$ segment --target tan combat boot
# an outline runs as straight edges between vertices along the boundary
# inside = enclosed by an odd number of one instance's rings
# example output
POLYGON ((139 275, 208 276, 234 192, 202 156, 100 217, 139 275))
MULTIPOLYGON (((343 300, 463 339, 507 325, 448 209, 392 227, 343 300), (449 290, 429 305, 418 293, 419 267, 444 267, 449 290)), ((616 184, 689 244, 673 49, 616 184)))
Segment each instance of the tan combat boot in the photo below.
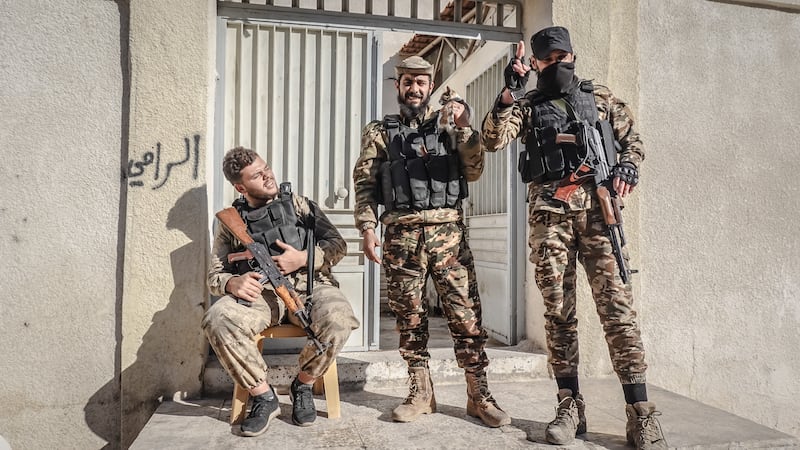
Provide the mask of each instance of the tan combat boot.
POLYGON ((582 396, 579 394, 573 398, 571 389, 559 389, 557 396, 559 403, 556 409, 556 418, 547 425, 545 432, 547 442, 552 444, 563 445, 571 443, 574 439, 576 435, 586 433, 587 428, 585 414, 585 404, 582 396))
POLYGON ((626 425, 626 436, 628 443, 636 446, 636 450, 667 449, 668 446, 656 416, 662 415, 656 409, 655 404, 651 402, 638 402, 631 405, 626 405, 627 424, 626 425))
POLYGON ((468 415, 474 417, 478 418, 486 425, 494 428, 511 424, 511 417, 499 407, 489 391, 487 378, 485 372, 482 371, 478 373, 466 373, 467 389, 468 398, 466 410, 468 415))
POLYGON ((436 412, 436 403, 429 370, 427 367, 409 367, 409 394, 404 403, 395 408, 392 413, 392 420, 399 422, 409 422, 413 421, 423 414, 428 414, 436 412))

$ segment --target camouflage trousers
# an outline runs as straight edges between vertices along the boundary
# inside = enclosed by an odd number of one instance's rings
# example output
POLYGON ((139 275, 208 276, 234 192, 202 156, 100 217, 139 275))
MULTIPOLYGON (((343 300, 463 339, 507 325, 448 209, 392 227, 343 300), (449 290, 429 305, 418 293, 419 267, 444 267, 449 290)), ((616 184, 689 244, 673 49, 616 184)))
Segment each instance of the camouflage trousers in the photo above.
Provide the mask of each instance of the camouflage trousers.
MULTIPOLYGON (((238 304, 235 298, 229 295, 219 299, 208 309, 202 321, 202 327, 209 342, 226 371, 236 383, 248 389, 252 389, 267 380, 267 366, 253 338, 266 328, 288 322, 298 325, 296 317, 287 313, 285 305, 271 290, 264 289, 261 301, 254 302, 249 306, 238 304)), ((321 342, 331 344, 322 355, 316 355, 314 344, 309 340, 299 355, 299 369, 315 377, 322 376, 338 354, 353 330, 360 326, 349 302, 337 287, 316 283, 313 293, 313 305, 311 309, 311 327, 321 342)))
POLYGON ((396 316, 398 330, 400 334, 399 351, 409 366, 426 366, 430 357, 427 346, 429 337, 428 322, 428 305, 423 301, 422 294, 427 275, 431 276, 447 319, 450 333, 454 341, 455 356, 460 367, 471 373, 479 372, 489 364, 484 348, 488 335, 481 325, 481 307, 472 254, 464 236, 463 226, 455 222, 450 223, 422 225, 395 224, 387 226, 384 237, 383 250, 383 264, 387 278, 388 304, 396 316))
POLYGON ((531 250, 530 261, 535 264, 535 278, 544 300, 549 361, 556 377, 577 377, 579 357, 576 310, 576 260, 580 261, 585 270, 605 335, 614 370, 623 384, 644 383, 647 365, 644 360, 644 350, 633 304, 633 298, 630 284, 626 286, 621 280, 598 202, 594 201, 591 209, 561 214, 544 210, 531 211, 529 218, 530 228, 529 244, 531 250))

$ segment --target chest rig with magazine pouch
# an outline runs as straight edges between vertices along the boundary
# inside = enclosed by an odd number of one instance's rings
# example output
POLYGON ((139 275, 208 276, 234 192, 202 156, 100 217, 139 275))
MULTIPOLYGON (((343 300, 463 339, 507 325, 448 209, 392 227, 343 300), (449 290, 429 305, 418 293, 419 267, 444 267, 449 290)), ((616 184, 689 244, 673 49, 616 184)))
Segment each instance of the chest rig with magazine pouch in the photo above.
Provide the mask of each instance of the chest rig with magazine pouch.
POLYGON ((593 126, 598 123, 598 114, 593 92, 594 88, 590 81, 583 81, 573 93, 560 98, 552 99, 535 90, 528 98, 532 111, 526 128, 528 132, 525 140, 526 148, 519 156, 518 167, 523 183, 542 183, 561 180, 577 172, 587 160, 587 149, 580 138, 567 142, 562 139, 563 134, 581 135, 583 124, 587 123, 593 126))
MULTIPOLYGON (((296 213, 292 197, 291 183, 285 182, 280 184, 280 191, 278 197, 266 205, 255 209, 249 207, 244 197, 237 199, 233 204, 245 222, 248 232, 254 241, 261 243, 267 247, 271 256, 278 256, 285 251, 274 242, 278 239, 298 250, 305 250, 308 244, 308 234, 307 229, 296 213)), ((253 270, 247 265, 249 261, 237 261, 236 268, 240 274, 253 270)))
POLYGON ((386 210, 405 209, 424 210, 445 207, 449 208, 456 207, 461 199, 468 195, 467 182, 463 175, 457 149, 453 148, 448 134, 439 129, 438 114, 425 121, 416 129, 403 124, 399 115, 387 115, 383 122, 388 137, 387 148, 389 159, 382 166, 379 173, 379 190, 378 202, 384 205, 386 210))

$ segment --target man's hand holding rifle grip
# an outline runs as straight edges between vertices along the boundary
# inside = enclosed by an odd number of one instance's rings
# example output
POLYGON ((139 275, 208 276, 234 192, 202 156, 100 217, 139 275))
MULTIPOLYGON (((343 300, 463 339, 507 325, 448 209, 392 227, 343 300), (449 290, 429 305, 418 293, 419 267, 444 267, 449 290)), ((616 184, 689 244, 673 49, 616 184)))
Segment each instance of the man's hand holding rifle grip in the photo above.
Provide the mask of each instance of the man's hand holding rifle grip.
POLYGON ((575 173, 571 174, 567 182, 560 186, 554 195, 555 198, 565 201, 577 187, 584 176, 593 172, 605 224, 607 225, 614 255, 619 267, 620 276, 625 284, 629 282, 631 274, 638 271, 630 269, 623 255, 622 248, 626 245, 621 211, 623 207, 621 198, 631 191, 638 182, 638 172, 632 163, 623 162, 612 166, 608 159, 615 156, 616 152, 613 141, 613 131, 607 122, 601 122, 595 127, 586 122, 581 122, 578 134, 556 133, 555 144, 572 144, 585 147, 588 153, 586 162, 575 173))
POLYGON ((235 208, 226 208, 215 215, 247 249, 248 251, 230 254, 228 258, 229 262, 252 258, 257 264, 253 271, 242 276, 258 277, 261 285, 268 282, 272 285, 276 294, 284 303, 287 309, 296 317, 307 334, 312 340, 317 348, 317 354, 322 354, 329 345, 320 342, 310 327, 310 318, 303 302, 291 283, 284 277, 276 266, 267 249, 264 245, 254 241, 247 231, 246 225, 235 208))
POLYGON ((616 161, 616 150, 613 129, 608 121, 599 121, 596 127, 587 125, 585 130, 588 142, 588 151, 592 153, 589 157, 593 162, 597 194, 603 214, 604 221, 607 226, 614 256, 619 268, 619 273, 623 283, 628 284, 631 274, 638 271, 630 269, 623 253, 623 248, 626 244, 621 211, 623 207, 621 198, 631 191, 633 187, 638 181, 635 167, 629 163, 622 163, 612 166, 616 161), (626 173, 632 176, 622 178, 618 169, 621 165, 625 165, 626 173))

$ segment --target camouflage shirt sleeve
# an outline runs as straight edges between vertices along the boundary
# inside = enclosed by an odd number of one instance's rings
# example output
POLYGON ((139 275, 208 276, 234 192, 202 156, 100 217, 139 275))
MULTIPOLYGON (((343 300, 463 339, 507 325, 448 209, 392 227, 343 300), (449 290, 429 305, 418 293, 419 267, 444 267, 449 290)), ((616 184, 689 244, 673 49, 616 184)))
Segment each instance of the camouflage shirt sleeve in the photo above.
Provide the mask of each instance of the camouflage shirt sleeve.
POLYGON ((217 296, 222 296, 226 295, 225 286, 229 279, 237 274, 225 263, 228 254, 244 250, 244 246, 237 240, 227 228, 217 221, 214 236, 214 240, 211 255, 211 260, 207 275, 207 283, 211 294, 217 296))
POLYGON ((493 152, 504 149, 509 144, 521 133, 524 121, 524 115, 525 111, 519 102, 515 102, 511 105, 506 105, 500 104, 499 97, 495 101, 493 109, 485 116, 482 126, 481 138, 486 151, 493 152))
POLYGON ((456 140, 458 147, 458 153, 462 164, 464 175, 467 181, 472 182, 477 181, 483 172, 484 167, 485 155, 483 147, 480 141, 480 132, 470 127, 456 128, 456 140))
POLYGON ((314 237, 316 242, 315 249, 315 254, 314 269, 323 273, 329 274, 332 267, 336 265, 345 255, 347 250, 346 243, 336 227, 332 224, 325 214, 314 201, 298 195, 294 195, 294 202, 301 221, 307 225, 313 213, 314 219, 314 237))
POLYGON ((611 124, 617 140, 621 146, 619 157, 619 162, 631 162, 638 168, 644 160, 645 156, 641 139, 639 134, 634 128, 634 122, 632 112, 625 102, 614 96, 607 87, 599 85, 595 85, 595 97, 598 109, 599 118, 608 120, 611 124))
POLYGON ((355 197, 354 215, 356 228, 361 231, 365 226, 369 228, 376 228, 378 221, 378 212, 377 193, 378 173, 381 166, 388 158, 382 121, 373 121, 366 125, 362 131, 360 155, 354 167, 353 174, 355 197))

